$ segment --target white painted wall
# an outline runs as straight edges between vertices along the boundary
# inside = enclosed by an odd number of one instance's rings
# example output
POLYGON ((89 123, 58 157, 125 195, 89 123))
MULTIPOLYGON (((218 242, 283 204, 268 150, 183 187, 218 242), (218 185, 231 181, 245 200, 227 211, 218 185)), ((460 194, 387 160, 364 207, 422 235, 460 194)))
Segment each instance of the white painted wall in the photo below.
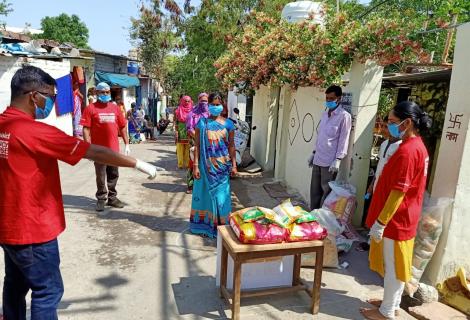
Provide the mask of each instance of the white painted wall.
POLYGON ((470 65, 467 60, 470 55, 470 22, 458 27, 452 74, 451 79, 444 127, 440 144, 432 189, 432 196, 436 198, 441 197, 455 198, 454 206, 445 216, 443 231, 436 251, 425 273, 425 278, 433 284, 454 275, 457 269, 461 266, 465 267, 466 271, 470 273, 470 238, 468 230, 470 225, 470 215, 468 209, 470 205, 470 136, 469 132, 470 106, 468 99, 468 76, 470 72, 470 65), (458 135, 455 141, 449 139, 448 133, 454 133, 458 135), (452 122, 457 119, 460 124, 452 122))
POLYGON ((365 64, 353 63, 350 72, 350 80, 348 86, 342 91, 352 93, 352 131, 350 137, 348 156, 343 161, 338 179, 347 181, 357 188, 357 206, 353 221, 354 225, 360 225, 362 219, 364 207, 364 196, 366 192, 368 175, 370 164, 370 160, 371 148, 373 140, 373 131, 378 105, 382 82, 383 68, 379 66, 373 61, 367 61, 365 64))
MULTIPOLYGON (((21 58, 13 57, 8 57, 0 56, 0 113, 4 111, 7 106, 9 105, 11 96, 10 85, 11 80, 15 72, 25 63, 35 66, 42 69, 48 73, 54 78, 59 78, 70 73, 70 60, 57 61, 20 57, 21 58)), ((54 111, 53 111, 48 118, 40 121, 42 121, 58 128, 68 134, 73 135, 72 117, 71 113, 58 117, 54 111)))
POLYGON ((253 107, 253 119, 252 128, 256 127, 256 129, 252 130, 251 139, 251 145, 250 152, 260 166, 265 170, 267 169, 266 156, 267 149, 268 131, 269 105, 268 101, 270 97, 270 88, 263 86, 258 90, 254 96, 253 107))
POLYGON ((311 170, 307 164, 307 160, 314 148, 317 137, 316 128, 320 121, 322 112, 325 110, 324 105, 324 90, 312 87, 304 87, 292 92, 285 87, 281 95, 280 112, 282 115, 282 129, 277 131, 281 134, 277 156, 281 157, 276 165, 281 167, 276 172, 276 177, 282 177, 289 187, 296 189, 303 197, 308 202, 310 198, 310 186, 311 170))

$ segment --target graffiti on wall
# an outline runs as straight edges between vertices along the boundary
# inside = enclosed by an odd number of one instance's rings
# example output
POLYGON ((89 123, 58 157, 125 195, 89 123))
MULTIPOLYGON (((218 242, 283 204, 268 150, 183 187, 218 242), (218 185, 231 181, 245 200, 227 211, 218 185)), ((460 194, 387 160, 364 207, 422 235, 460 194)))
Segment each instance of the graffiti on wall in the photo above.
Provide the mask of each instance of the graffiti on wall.
POLYGON ((301 116, 296 100, 294 99, 291 105, 290 112, 288 130, 289 141, 291 146, 293 145, 297 137, 301 137, 305 143, 310 143, 313 139, 315 130, 314 119, 313 115, 311 113, 307 113, 301 116))

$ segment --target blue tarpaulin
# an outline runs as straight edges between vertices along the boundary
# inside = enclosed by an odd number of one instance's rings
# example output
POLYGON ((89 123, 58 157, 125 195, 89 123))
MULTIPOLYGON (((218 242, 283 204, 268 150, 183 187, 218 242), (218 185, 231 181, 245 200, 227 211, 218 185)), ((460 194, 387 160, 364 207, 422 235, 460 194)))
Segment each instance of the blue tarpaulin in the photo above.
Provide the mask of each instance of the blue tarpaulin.
POLYGON ((57 89, 56 108, 56 112, 58 116, 73 112, 73 98, 72 83, 72 79, 70 74, 67 75, 60 78, 56 79, 57 89))
POLYGON ((119 86, 125 88, 140 86, 140 82, 138 78, 124 74, 108 73, 107 72, 96 71, 95 76, 97 83, 101 82, 105 82, 109 84, 111 86, 119 86))

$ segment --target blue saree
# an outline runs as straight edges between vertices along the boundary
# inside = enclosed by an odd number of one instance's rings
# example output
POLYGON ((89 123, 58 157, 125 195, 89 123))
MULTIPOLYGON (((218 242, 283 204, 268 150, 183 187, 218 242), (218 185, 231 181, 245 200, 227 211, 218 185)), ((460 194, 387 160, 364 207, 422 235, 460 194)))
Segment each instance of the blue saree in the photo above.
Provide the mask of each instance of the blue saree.
POLYGON ((229 151, 229 133, 234 130, 234 125, 232 121, 228 119, 223 124, 211 119, 202 118, 198 123, 197 127, 200 133, 200 144, 199 167, 201 175, 201 179, 195 179, 192 196, 192 204, 190 218, 190 231, 195 234, 201 234, 215 239, 217 235, 217 226, 227 224, 229 215, 231 211, 230 175, 232 167, 229 151))

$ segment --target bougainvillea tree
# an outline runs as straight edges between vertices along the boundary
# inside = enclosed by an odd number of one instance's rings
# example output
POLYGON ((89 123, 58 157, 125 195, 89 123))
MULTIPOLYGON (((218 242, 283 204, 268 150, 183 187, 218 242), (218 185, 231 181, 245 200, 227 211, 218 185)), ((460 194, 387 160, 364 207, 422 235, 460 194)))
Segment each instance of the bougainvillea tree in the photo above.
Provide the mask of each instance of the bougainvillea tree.
POLYGON ((367 60, 374 60, 380 65, 384 66, 402 61, 415 61, 426 58, 420 44, 410 39, 410 32, 415 28, 406 21, 390 20, 378 17, 361 24, 342 13, 325 17, 323 26, 313 23, 309 20, 299 24, 292 24, 268 16, 260 12, 252 12, 243 32, 231 39, 227 51, 215 63, 218 77, 224 87, 230 88, 237 84, 245 91, 258 89, 260 85, 289 85, 295 89, 300 86, 313 86, 322 87, 330 83, 339 82, 343 74, 349 70, 353 61, 365 62, 367 60))

